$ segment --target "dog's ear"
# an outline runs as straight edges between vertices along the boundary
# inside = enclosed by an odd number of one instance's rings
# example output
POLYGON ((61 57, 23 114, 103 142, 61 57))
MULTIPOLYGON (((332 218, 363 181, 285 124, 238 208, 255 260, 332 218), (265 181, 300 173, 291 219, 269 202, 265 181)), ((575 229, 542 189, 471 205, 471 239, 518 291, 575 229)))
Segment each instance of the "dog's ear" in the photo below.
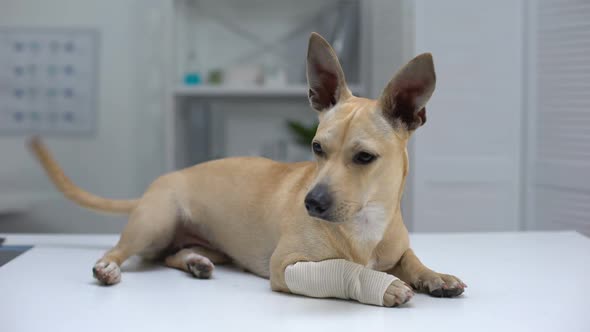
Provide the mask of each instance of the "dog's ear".
POLYGON ((432 55, 429 53, 424 53, 416 57, 398 71, 385 88, 379 100, 384 117, 391 123, 394 128, 401 128, 411 131, 415 130, 426 122, 426 111, 425 106, 428 101, 434 92, 436 80, 432 55))
POLYGON ((312 33, 309 40, 307 59, 307 67, 308 95, 312 108, 320 112, 332 107, 340 101, 350 96, 351 94, 346 84, 344 74, 335 52, 326 40, 317 33, 312 33))

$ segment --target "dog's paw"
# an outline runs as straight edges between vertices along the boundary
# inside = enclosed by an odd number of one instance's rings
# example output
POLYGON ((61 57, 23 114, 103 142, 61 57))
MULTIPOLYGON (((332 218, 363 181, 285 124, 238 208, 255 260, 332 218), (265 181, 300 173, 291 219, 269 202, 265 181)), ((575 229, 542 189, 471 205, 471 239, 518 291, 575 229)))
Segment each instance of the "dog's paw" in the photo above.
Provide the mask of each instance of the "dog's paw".
POLYGON ((185 263, 186 261, 187 270, 195 277, 201 279, 209 279, 211 276, 214 269, 214 264, 206 257, 200 255, 194 254, 195 255, 190 255, 186 258, 185 263))
POLYGON ((398 306, 407 302, 413 297, 414 293, 412 289, 402 281, 396 278, 389 286, 386 290, 383 301, 383 305, 387 307, 391 307, 398 306))
POLYGON ((454 297, 462 294, 467 286, 458 278, 452 275, 442 274, 434 272, 430 272, 419 279, 413 286, 417 289, 425 292, 435 297, 454 297))
POLYGON ((119 266, 114 262, 105 261, 101 260, 101 261, 97 262, 93 268, 93 275, 101 284, 106 285, 112 285, 120 282, 121 278, 121 271, 119 266))

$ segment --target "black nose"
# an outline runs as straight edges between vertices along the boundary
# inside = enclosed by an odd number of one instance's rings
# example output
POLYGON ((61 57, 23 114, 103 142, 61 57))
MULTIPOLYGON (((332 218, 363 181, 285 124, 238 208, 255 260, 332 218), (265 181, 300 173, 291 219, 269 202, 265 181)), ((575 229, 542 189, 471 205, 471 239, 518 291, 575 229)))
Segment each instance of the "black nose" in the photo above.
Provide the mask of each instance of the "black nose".
POLYGON ((332 197, 328 190, 328 186, 321 184, 317 185, 306 195, 304 203, 309 215, 311 216, 325 219, 327 216, 332 205, 332 197))

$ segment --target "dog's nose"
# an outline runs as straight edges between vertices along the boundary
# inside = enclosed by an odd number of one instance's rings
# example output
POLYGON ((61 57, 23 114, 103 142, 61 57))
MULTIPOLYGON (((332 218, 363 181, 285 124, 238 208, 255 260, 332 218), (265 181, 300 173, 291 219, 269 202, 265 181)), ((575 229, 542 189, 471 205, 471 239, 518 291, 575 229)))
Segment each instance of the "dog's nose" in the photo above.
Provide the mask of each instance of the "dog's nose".
POLYGON ((306 195, 304 203, 309 215, 315 217, 325 219, 327 215, 332 204, 332 198, 327 186, 320 184, 315 187, 306 195))

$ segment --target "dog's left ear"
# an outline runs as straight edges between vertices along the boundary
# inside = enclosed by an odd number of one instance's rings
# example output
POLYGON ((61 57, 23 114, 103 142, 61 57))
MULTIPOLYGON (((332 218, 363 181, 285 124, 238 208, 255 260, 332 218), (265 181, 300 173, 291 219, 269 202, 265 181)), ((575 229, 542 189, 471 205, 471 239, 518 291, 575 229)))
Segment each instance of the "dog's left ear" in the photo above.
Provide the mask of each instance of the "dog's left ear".
POLYGON ((326 40, 317 33, 312 33, 309 40, 307 59, 307 79, 309 88, 308 95, 312 108, 320 112, 332 107, 342 100, 352 95, 351 94, 346 84, 344 74, 335 52, 326 40))
POLYGON ((384 116, 392 125, 396 129, 401 128, 410 131, 415 130, 426 122, 426 111, 425 106, 428 101, 434 92, 436 79, 432 55, 429 53, 424 53, 416 57, 398 71, 385 88, 379 100, 380 105, 384 116))

